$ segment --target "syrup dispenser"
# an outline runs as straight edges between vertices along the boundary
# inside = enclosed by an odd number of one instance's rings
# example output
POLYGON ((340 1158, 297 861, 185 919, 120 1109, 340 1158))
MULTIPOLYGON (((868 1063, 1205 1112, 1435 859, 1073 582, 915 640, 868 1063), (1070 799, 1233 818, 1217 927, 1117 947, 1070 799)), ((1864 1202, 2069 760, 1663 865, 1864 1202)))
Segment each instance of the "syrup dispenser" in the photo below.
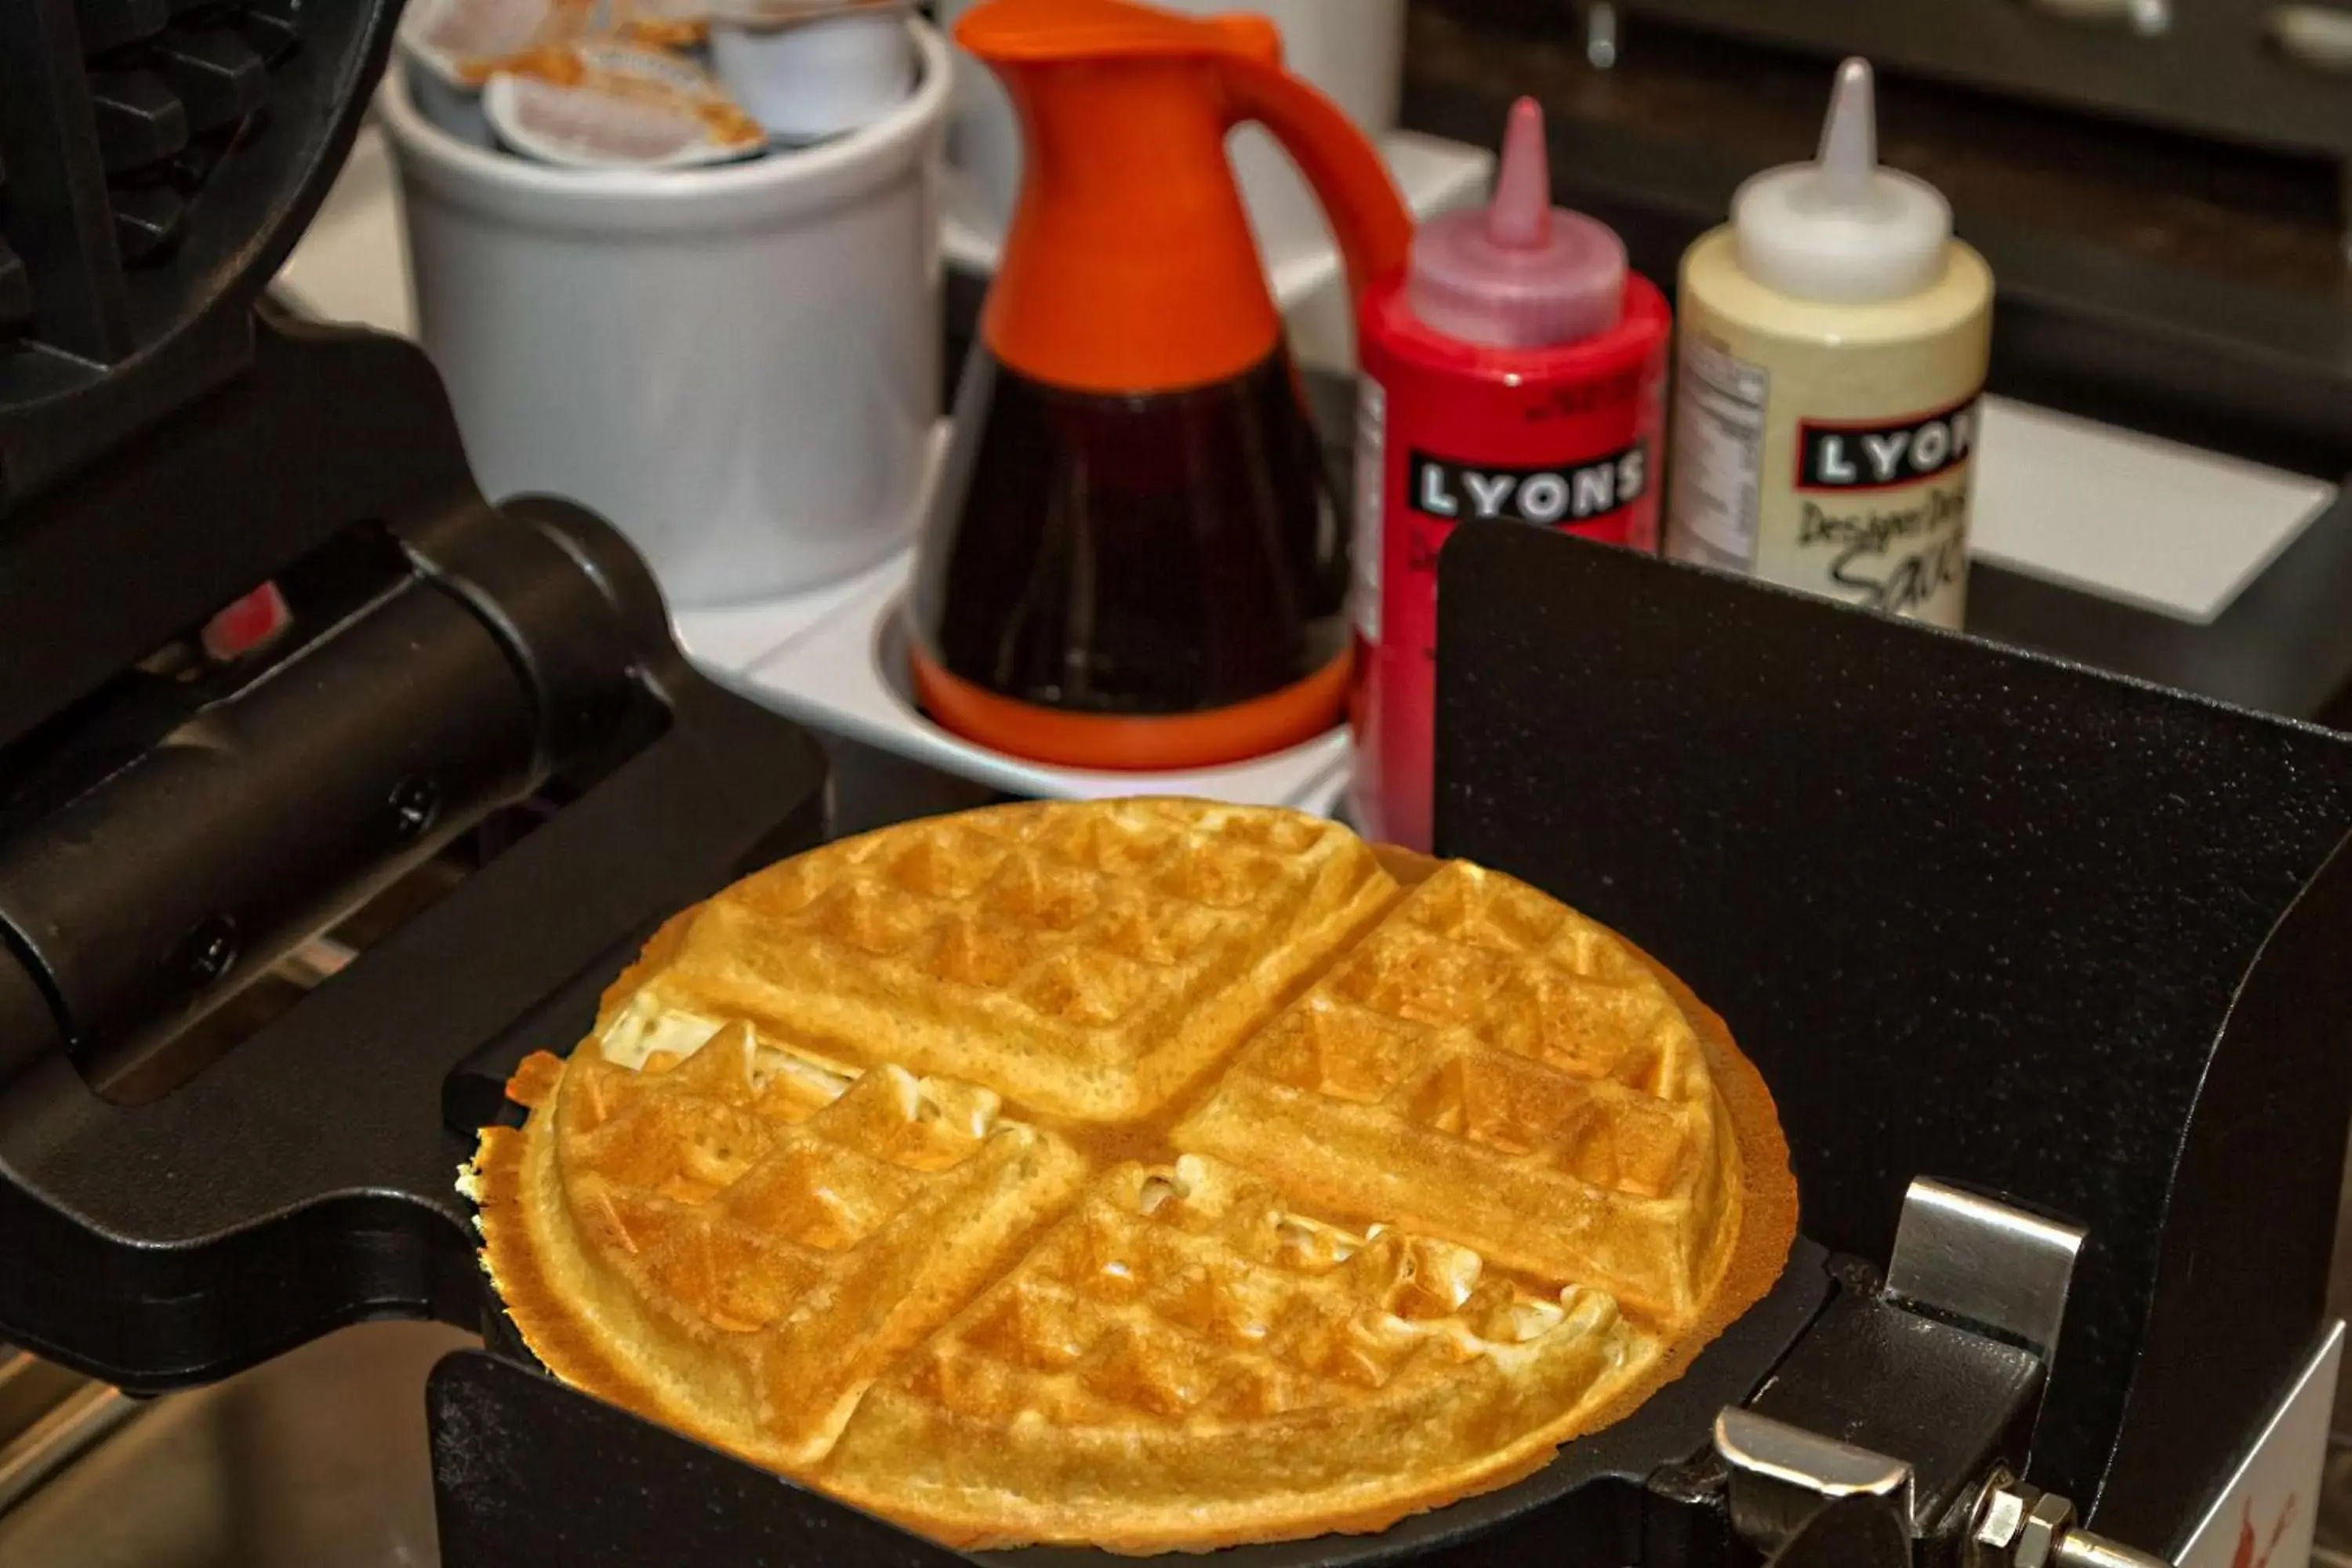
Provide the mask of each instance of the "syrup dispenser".
POLYGON ((1356 294, 1402 268, 1412 223, 1378 154, 1336 107, 1281 68, 1278 34, 1262 16, 1183 17, 1118 0, 994 0, 966 14, 956 37, 1005 82, 1027 143, 1024 184, 957 403, 955 440, 922 549, 911 605, 913 680, 926 709, 946 726, 997 750, 1066 765, 1122 770, 1207 766, 1292 745, 1339 721, 1349 686, 1346 534, 1224 148, 1227 132, 1244 121, 1265 124, 1298 164, 1328 216, 1356 294))

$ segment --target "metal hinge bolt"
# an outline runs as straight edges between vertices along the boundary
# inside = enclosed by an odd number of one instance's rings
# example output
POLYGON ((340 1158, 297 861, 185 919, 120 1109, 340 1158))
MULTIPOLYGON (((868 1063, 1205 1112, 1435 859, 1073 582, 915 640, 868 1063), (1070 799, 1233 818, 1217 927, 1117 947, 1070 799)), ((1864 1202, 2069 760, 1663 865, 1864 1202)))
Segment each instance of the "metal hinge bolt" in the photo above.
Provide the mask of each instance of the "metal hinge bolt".
POLYGON ((1981 1500, 1971 1532, 1970 1568, 2173 1568, 2168 1560, 2112 1542, 2075 1526, 2075 1509, 2068 1499, 2021 1482, 1990 1487, 1981 1500))

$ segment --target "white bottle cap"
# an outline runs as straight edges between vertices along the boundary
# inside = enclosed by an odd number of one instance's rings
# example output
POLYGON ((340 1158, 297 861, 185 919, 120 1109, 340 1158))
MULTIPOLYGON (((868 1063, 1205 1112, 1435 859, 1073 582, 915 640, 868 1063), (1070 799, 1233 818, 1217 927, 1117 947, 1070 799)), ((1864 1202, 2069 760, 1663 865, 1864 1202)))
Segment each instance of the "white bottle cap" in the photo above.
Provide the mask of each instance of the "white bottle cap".
POLYGON ((1816 163, 1785 165, 1757 174, 1741 185, 1731 203, 1737 255, 1741 269, 1759 283, 1795 298, 1833 303, 1862 303, 1899 298, 1922 291, 1942 276, 1952 229, 1951 209, 1941 194, 1920 179, 1877 165, 1872 73, 1868 62, 1856 57, 1841 65, 1816 163))
MULTIPOLYGON (((725 89, 760 121, 772 139, 793 144, 807 143, 856 130, 888 113, 912 91, 917 73, 918 48, 900 8, 836 6, 810 19, 776 26, 732 26, 724 10, 715 7, 709 43, 712 69, 725 89)), ((752 9, 736 0, 727 8, 747 13, 752 9)))

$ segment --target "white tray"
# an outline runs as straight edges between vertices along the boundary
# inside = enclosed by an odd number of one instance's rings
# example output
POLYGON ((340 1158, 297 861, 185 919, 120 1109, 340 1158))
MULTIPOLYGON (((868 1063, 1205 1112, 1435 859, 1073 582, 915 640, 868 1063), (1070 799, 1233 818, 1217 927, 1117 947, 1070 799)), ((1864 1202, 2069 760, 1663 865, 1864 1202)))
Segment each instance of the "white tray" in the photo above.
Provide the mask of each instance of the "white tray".
POLYGON ((1348 771, 1347 736, 1339 729, 1281 752, 1227 766, 1176 772, 1104 772, 1050 766, 982 748, 940 729, 918 710, 909 692, 900 610, 913 563, 910 552, 846 584, 766 605, 680 613, 675 619, 681 642, 713 675, 788 716, 1018 795, 1076 799, 1146 794, 1184 795, 1251 805, 1286 805, 1328 816, 1337 809, 1348 771))
MULTIPOLYGON (((1327 816, 1339 809, 1348 774, 1347 735, 1339 729, 1281 752, 1222 767, 1176 772, 1107 772, 1057 767, 1011 756, 970 742, 941 729, 919 711, 911 696, 898 612, 914 561, 910 549, 849 580, 783 597, 735 606, 680 609, 672 617, 680 645, 714 677, 788 716, 1014 795, 1074 799, 1150 794, 1184 795, 1248 805, 1285 805, 1327 816)), ((943 421, 932 447, 932 479, 944 452, 948 427, 943 421)), ((928 511, 928 483, 917 504, 928 511)))

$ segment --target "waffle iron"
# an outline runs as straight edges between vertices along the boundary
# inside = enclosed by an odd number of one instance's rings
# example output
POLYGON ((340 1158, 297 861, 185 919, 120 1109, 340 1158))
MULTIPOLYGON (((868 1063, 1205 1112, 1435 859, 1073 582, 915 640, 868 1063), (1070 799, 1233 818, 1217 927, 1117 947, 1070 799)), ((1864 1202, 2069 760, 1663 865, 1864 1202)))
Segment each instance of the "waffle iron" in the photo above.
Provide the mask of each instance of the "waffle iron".
MULTIPOLYGON (((142 1394, 211 1382, 355 1320, 427 1315, 483 1332, 425 1387, 446 1565, 948 1564, 970 1560, 562 1386, 531 1364, 481 1281, 454 1171, 522 1054, 579 1039, 601 987, 664 915, 822 834, 824 765, 801 731, 703 679, 679 655, 651 579, 608 525, 561 500, 480 497, 431 368, 404 343, 278 320, 260 294, 340 161, 388 44, 390 4, 10 0, 0 26, 0 626, 10 649, 0 720, 0 1337, 142 1394), (269 636, 215 636, 259 602, 269 636)), ((2170 1551, 2189 1537, 2320 1341, 2328 1238, 2352 1089, 2352 748, 2337 736, 1528 530, 1470 530, 1446 552, 1441 637, 1440 847, 1515 872, 1636 936, 1725 1013, 1777 1092, 1795 1154, 1805 1230, 1779 1284, 1673 1386, 1523 1483, 1360 1536, 1220 1552, 1234 1568, 1351 1563, 2147 1563, 2100 1534, 2170 1551)), ((986 1558, 1018 1568, 1109 1563, 1098 1552, 1035 1549, 986 1558)))

